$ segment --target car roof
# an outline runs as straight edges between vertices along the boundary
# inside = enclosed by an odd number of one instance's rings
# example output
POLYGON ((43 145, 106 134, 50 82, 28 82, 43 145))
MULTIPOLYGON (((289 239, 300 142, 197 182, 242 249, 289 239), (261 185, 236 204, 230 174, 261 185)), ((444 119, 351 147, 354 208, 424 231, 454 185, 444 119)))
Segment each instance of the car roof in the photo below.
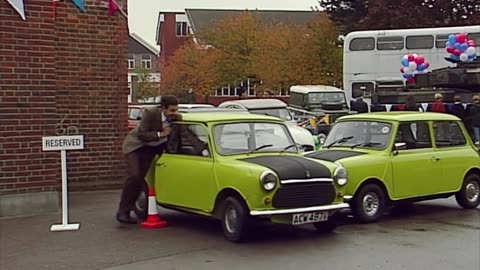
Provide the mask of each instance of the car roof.
POLYGON ((250 121, 272 121, 280 123, 284 122, 282 119, 274 117, 262 115, 246 113, 238 112, 227 113, 221 112, 193 112, 189 113, 182 114, 183 121, 206 122, 213 122, 236 121, 243 121, 241 120, 250 121))
POLYGON ((245 108, 250 109, 268 108, 272 108, 287 107, 286 103, 278 99, 274 99, 267 98, 263 99, 251 99, 235 100, 227 101, 219 105, 220 106, 224 106, 227 104, 231 103, 243 105, 245 108))
POLYGON ((158 104, 130 104, 129 103, 128 108, 150 108, 159 107, 162 105, 158 104))
POLYGON ((304 94, 306 94, 314 92, 344 92, 343 90, 336 87, 325 85, 295 85, 290 87, 290 92, 294 92, 304 94))
POLYGON ((210 104, 179 104, 179 108, 213 108, 216 107, 210 104))
POLYGON ((197 108, 181 108, 178 110, 182 113, 197 113, 195 112, 202 113, 215 112, 234 113, 249 113, 248 111, 240 109, 228 108, 208 107, 201 107, 197 108))
POLYGON ((377 120, 398 121, 402 122, 417 121, 438 121, 442 120, 447 121, 459 121, 460 119, 453 115, 444 113, 426 112, 415 112, 378 112, 368 113, 354 114, 340 117, 338 120, 357 120, 361 119, 366 120, 377 120))

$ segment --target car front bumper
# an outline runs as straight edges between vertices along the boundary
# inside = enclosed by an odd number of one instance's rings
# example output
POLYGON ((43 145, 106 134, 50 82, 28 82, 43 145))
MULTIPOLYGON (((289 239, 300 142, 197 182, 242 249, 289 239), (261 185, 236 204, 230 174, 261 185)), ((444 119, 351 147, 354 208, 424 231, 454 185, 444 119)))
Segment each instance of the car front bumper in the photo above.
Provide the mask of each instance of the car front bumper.
POLYGON ((341 203, 339 204, 322 206, 318 206, 299 208, 287 209, 265 210, 254 210, 250 211, 250 215, 253 216, 265 216, 282 215, 289 214, 304 213, 318 211, 334 211, 339 210, 346 209, 350 207, 349 204, 345 203, 341 203))

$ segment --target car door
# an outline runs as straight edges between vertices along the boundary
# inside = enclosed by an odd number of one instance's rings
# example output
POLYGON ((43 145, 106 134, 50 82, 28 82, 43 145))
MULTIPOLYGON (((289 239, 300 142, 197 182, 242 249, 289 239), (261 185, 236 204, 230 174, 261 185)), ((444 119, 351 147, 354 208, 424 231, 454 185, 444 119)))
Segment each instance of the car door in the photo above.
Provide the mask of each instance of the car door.
POLYGON ((398 126, 395 143, 405 143, 404 147, 396 149, 392 152, 391 165, 392 163, 392 177, 394 185, 394 197, 398 199, 403 198, 422 196, 437 193, 442 190, 441 177, 442 173, 436 153, 433 149, 429 126, 428 122, 412 122, 408 123, 402 123, 398 126))
POLYGON ((178 124, 178 128, 182 127, 186 129, 190 137, 181 136, 174 149, 168 149, 157 164, 156 184, 159 201, 162 203, 173 205, 204 211, 208 211, 212 209, 217 187, 216 185, 213 159, 206 125, 193 123, 188 124, 178 124), (198 152, 192 139, 200 140, 205 146, 203 151, 198 152))
POLYGON ((478 155, 472 147, 468 145, 465 135, 459 123, 455 121, 435 121, 433 124, 433 131, 435 146, 435 150, 439 159, 439 163, 441 166, 443 182, 442 183, 442 188, 444 192, 455 191, 459 189, 462 183, 466 171, 470 168, 477 165, 471 161, 478 160, 478 155))

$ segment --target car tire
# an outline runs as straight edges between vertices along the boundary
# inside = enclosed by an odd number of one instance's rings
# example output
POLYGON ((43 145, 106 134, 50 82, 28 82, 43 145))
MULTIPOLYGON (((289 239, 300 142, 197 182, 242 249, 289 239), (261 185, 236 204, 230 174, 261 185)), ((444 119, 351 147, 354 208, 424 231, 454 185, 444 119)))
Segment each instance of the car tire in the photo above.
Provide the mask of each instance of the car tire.
POLYGON ((353 215, 357 222, 364 223, 372 223, 376 222, 380 219, 384 212, 386 203, 386 195, 384 191, 381 187, 376 184, 367 184, 358 191, 356 193, 352 201, 351 210, 352 208, 353 215))
POLYGON ((220 221, 221 220, 224 237, 229 241, 238 243, 246 240, 248 235, 249 220, 250 218, 246 205, 240 200, 235 197, 228 197, 222 202, 221 215, 220 221))
POLYGON ((480 176, 476 174, 470 174, 465 177, 463 182, 461 190, 456 194, 456 200, 459 205, 465 209, 472 209, 477 207, 480 203, 480 176))
POLYGON ((148 215, 148 200, 149 202, 148 193, 148 187, 146 183, 143 185, 142 189, 136 201, 133 209, 135 214, 139 220, 143 221, 147 219, 148 215))
POLYGON ((329 220, 322 222, 318 222, 313 224, 316 229, 318 233, 323 234, 327 234, 332 232, 336 229, 337 225, 337 222, 334 220, 329 220))

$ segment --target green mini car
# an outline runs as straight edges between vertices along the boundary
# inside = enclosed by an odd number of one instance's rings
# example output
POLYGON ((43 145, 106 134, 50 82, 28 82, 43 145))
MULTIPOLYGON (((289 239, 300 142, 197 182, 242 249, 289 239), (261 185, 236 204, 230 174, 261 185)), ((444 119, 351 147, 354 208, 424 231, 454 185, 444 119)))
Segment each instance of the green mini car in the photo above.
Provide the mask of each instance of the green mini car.
MULTIPOLYGON (((312 223, 320 232, 330 232, 336 228, 334 214, 343 209, 348 209, 349 205, 343 201, 343 188, 347 182, 347 171, 341 166, 329 161, 321 161, 304 157, 300 152, 283 120, 268 116, 239 113, 185 113, 181 122, 176 122, 177 130, 183 130, 178 138, 171 138, 166 152, 153 163, 147 177, 147 182, 155 187, 157 205, 166 208, 220 219, 223 229, 224 235, 229 241, 240 242, 248 236, 250 226, 254 220, 266 220, 278 223, 297 225, 312 223)), ((138 211, 147 208, 145 204, 137 202, 138 211)))
POLYGON ((458 204, 462 207, 468 209, 477 207, 480 202, 480 155, 463 124, 459 118, 448 114, 421 112, 381 112, 344 116, 337 120, 323 145, 321 150, 308 153, 304 156, 324 161, 334 162, 346 168, 349 174, 349 180, 345 192, 345 200, 350 204, 353 216, 360 222, 365 223, 376 222, 389 206, 431 199, 446 198, 455 195, 458 204))

